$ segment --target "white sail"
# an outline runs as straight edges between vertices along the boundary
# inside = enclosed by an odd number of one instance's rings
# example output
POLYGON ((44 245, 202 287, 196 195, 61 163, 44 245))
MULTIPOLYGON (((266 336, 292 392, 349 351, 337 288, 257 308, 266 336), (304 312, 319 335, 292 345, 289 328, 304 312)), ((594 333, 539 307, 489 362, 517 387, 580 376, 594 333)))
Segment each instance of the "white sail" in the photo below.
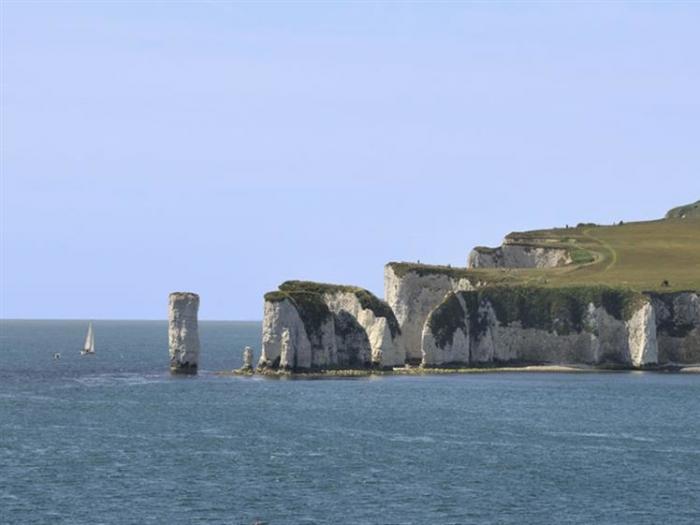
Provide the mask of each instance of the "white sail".
POLYGON ((83 352, 86 353, 93 353, 95 350, 94 335, 92 325, 90 322, 85 340, 83 352))

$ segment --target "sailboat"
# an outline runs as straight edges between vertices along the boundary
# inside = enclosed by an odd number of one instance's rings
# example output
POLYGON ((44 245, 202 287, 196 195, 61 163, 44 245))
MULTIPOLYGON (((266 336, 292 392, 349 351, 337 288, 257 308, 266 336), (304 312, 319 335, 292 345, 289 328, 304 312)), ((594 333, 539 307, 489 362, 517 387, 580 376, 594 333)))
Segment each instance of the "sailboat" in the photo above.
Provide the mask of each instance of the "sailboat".
POLYGON ((90 323, 88 329, 85 341, 83 350, 81 352, 82 356, 95 354, 95 343, 93 330, 92 323, 90 323))

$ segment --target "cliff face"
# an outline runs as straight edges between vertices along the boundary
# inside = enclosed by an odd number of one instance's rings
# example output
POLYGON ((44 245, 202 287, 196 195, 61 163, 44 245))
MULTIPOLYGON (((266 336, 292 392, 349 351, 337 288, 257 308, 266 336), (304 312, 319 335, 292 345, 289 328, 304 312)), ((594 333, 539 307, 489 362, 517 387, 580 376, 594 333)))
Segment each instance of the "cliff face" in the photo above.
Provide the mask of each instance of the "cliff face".
POLYGON ((470 253, 468 259, 468 267, 473 268, 551 268, 566 265, 572 263, 572 259, 567 249, 559 248, 538 247, 521 244, 510 243, 506 242, 501 246, 496 248, 476 247, 470 253))
MULTIPOLYGON (((336 332, 343 333, 349 330, 348 335, 352 338, 359 337, 355 334, 364 334, 370 349, 369 356, 371 362, 383 367, 402 366, 405 361, 399 326, 393 313, 389 307, 369 292, 365 291, 369 303, 375 303, 380 308, 373 308, 371 304, 364 303, 356 292, 328 291, 323 294, 323 299, 335 316, 336 320, 336 332)), ((344 342, 351 347, 348 337, 343 337, 344 342)))
POLYGON ((534 288, 484 288, 476 291, 451 293, 429 316, 422 331, 422 362, 423 366, 476 365, 486 363, 514 363, 609 364, 638 367, 657 362, 656 326, 654 310, 649 299, 641 294, 598 288, 572 288, 556 289, 534 288))
POLYGON ((700 298, 698 293, 689 291, 663 294, 658 293, 650 294, 657 323, 657 335, 660 363, 700 363, 700 298))
POLYGON ((289 281, 280 286, 280 290, 266 294, 263 327, 263 345, 259 368, 298 370, 312 369, 388 367, 404 365, 405 359, 400 342, 400 328, 389 306, 369 292, 359 288, 307 282, 289 281))
MULTIPOLYGON (((289 296, 273 296, 269 294, 265 299, 263 327, 262 352, 258 366, 263 368, 300 369, 307 369, 311 367, 312 359, 312 345, 301 317, 302 313, 293 297, 289 296)), ((329 339, 329 328, 324 315, 313 331, 316 341, 325 341, 326 345, 317 345, 315 349, 315 362, 321 361, 323 355, 327 354, 327 343, 329 339)))
POLYGON ((474 284, 468 279, 459 275, 459 272, 446 269, 435 271, 429 267, 402 263, 390 263, 385 266, 384 280, 385 292, 385 298, 395 315, 402 333, 401 342, 406 360, 412 363, 418 363, 422 360, 421 346, 423 326, 431 311, 441 303, 449 292, 474 289, 474 284))
POLYGON ((519 286, 491 286, 465 277, 462 270, 391 263, 385 269, 387 304, 360 288, 293 281, 283 284, 279 291, 266 294, 261 368, 295 370, 346 368, 389 368, 410 363, 426 367, 477 366, 493 364, 582 364, 638 368, 658 364, 700 364, 700 300, 696 292, 650 293, 596 286, 560 287, 519 286))
POLYGON ((174 373, 197 374, 200 345, 198 331, 198 318, 199 296, 193 293, 185 292, 174 292, 169 295, 168 324, 168 329, 170 364, 170 370, 174 373))

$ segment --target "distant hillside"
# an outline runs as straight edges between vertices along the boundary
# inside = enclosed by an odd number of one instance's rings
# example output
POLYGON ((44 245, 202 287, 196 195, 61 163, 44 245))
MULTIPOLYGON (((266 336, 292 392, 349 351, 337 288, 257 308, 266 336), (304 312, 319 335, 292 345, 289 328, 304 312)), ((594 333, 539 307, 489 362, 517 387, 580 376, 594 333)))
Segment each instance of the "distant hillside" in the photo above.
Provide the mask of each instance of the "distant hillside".
POLYGON ((506 238, 506 244, 542 249, 568 250, 571 262, 557 267, 537 268, 457 268, 406 263, 394 264, 396 271, 404 273, 411 270, 421 273, 444 274, 454 278, 465 278, 482 284, 503 285, 526 285, 552 287, 587 285, 602 285, 628 288, 639 291, 667 291, 700 290, 700 215, 686 215, 682 218, 673 218, 651 221, 623 223, 608 226, 586 223, 573 227, 510 233, 506 238))
POLYGON ((573 227, 511 233, 506 236, 506 243, 548 250, 563 249, 569 253, 570 264, 552 268, 473 269, 468 272, 478 272, 484 281, 552 286, 595 284, 627 287, 641 291, 700 290, 700 200, 695 203, 677 207, 668 212, 665 219, 652 221, 621 223, 610 226, 583 223, 573 227))
POLYGON ((665 220, 625 223, 613 226, 604 226, 588 224, 570 228, 534 231, 510 234, 520 241, 547 247, 560 246, 569 248, 579 261, 592 260, 583 264, 572 264, 564 267, 539 270, 509 270, 525 281, 545 279, 549 285, 557 286, 576 284, 599 284, 630 287, 639 290, 700 290, 700 215, 686 215, 683 219, 673 218, 665 220))
POLYGON ((694 203, 674 208, 667 212, 665 218, 681 218, 696 217, 700 217, 700 199, 694 203))

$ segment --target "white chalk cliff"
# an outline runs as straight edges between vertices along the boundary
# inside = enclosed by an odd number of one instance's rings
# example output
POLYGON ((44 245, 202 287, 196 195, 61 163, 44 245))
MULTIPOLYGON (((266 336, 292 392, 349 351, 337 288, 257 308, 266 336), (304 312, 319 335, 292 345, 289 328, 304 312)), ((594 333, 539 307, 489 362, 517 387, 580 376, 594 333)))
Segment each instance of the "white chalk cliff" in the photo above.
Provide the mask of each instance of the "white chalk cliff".
POLYGON ((509 242, 506 238, 503 245, 495 248, 477 247, 470 252, 468 259, 468 268, 551 268, 570 264, 572 260, 568 250, 563 248, 534 246, 509 242))
POLYGON ((391 309, 384 303, 365 290, 356 288, 295 281, 283 283, 279 291, 266 294, 264 310, 262 352, 258 367, 265 369, 300 370, 308 369, 390 367, 402 365, 405 360, 400 341, 400 331, 391 309))
POLYGON ((506 304, 495 305, 504 300, 504 293, 490 295, 488 289, 480 292, 466 292, 450 293, 441 304, 431 313, 424 326, 422 336, 422 365, 427 367, 480 365, 485 363, 514 364, 604 364, 637 367, 657 363, 656 325, 654 311, 649 300, 639 294, 639 304, 629 319, 617 318, 603 306, 592 302, 576 304, 577 298, 573 291, 556 292, 548 305, 547 297, 530 299, 530 292, 506 304), (536 308, 551 309, 552 315, 528 316, 524 311, 536 308), (519 310, 515 318, 499 318, 498 310, 513 315, 512 307, 519 310), (563 304, 572 306, 556 310, 559 299, 563 304))
POLYGON ((399 334, 393 335, 390 326, 390 318, 383 316, 378 316, 372 309, 364 307, 354 292, 325 292, 322 297, 331 311, 342 319, 345 318, 347 323, 352 318, 363 329, 367 336, 370 350, 369 355, 359 355, 361 361, 369 361, 385 367, 402 366, 406 360, 399 334))
POLYGON ((508 286, 494 288, 465 275, 463 270, 392 262, 385 267, 386 304, 364 290, 345 286, 292 282, 283 284, 280 290, 266 295, 263 329, 263 348, 259 366, 264 369, 299 370, 345 368, 390 368, 407 364, 420 364, 425 367, 542 364, 582 364, 634 368, 657 365, 684 365, 700 363, 700 300, 696 292, 640 293, 629 290, 592 286, 553 288, 508 286))
POLYGON ((401 342, 405 359, 409 362, 418 363, 422 360, 421 346, 423 326, 430 312, 440 304, 449 292, 474 289, 475 285, 468 279, 446 269, 438 271, 426 266, 410 265, 399 263, 390 263, 385 266, 384 275, 385 298, 395 315, 401 330, 401 342))

